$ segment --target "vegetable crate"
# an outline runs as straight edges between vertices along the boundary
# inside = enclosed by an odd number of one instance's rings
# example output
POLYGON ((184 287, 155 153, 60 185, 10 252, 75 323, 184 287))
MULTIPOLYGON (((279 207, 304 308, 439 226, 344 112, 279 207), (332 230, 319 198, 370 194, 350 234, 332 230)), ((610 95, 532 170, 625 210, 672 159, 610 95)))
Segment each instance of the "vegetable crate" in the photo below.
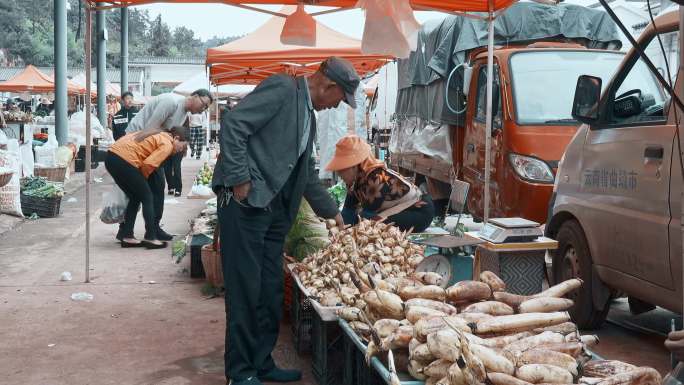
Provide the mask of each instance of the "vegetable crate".
POLYGON ((384 384, 383 380, 375 370, 367 365, 365 361, 364 351, 360 349, 348 333, 343 333, 342 346, 342 350, 344 355, 341 382, 342 385, 379 385, 384 384))
POLYGON ((292 330, 295 347, 297 353, 302 353, 311 349, 311 332, 312 326, 313 308, 309 300, 302 293, 297 284, 292 284, 292 307, 291 312, 292 330))
POLYGON ((315 379, 319 385, 342 385, 343 363, 345 359, 343 347, 343 333, 337 320, 331 321, 324 321, 318 312, 314 310, 313 314, 311 330, 312 354, 312 371, 315 379))
POLYGON ((47 198, 40 198, 26 195, 22 193, 20 197, 22 211, 25 216, 30 216, 34 213, 40 217, 45 218, 52 218, 58 216, 60 212, 61 201, 61 197, 47 198))

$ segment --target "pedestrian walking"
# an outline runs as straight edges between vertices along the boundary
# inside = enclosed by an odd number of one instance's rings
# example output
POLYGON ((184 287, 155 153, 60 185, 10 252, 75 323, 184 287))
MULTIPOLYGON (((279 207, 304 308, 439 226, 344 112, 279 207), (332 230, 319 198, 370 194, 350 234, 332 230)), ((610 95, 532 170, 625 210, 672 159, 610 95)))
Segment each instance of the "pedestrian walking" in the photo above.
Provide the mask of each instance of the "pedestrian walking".
POLYGON ((105 167, 116 183, 126 195, 129 200, 125 213, 125 218, 120 231, 122 236, 121 246, 125 248, 143 246, 149 249, 165 248, 168 244, 159 238, 152 192, 147 180, 161 165, 170 156, 183 152, 187 145, 187 130, 183 127, 174 127, 168 132, 161 132, 154 134, 139 132, 129 134, 114 143, 110 149, 105 160, 105 167), (134 227, 138 210, 141 203, 145 222, 145 238, 141 241, 134 237, 134 227))
MULTIPOLYGON (((146 130, 147 135, 169 130, 176 126, 184 126, 189 113, 200 113, 206 110, 214 100, 207 89, 198 89, 186 98, 176 94, 167 93, 156 96, 141 109, 130 122, 125 130, 128 133, 146 130)), ((165 174, 162 168, 158 168, 153 172, 148 181, 150 185, 154 199, 154 204, 156 219, 157 235, 160 240, 171 240, 174 236, 161 229, 160 223, 163 215, 165 192, 165 174)), ((122 224, 116 238, 120 241, 123 237, 122 224)))
POLYGON ((191 157, 196 157, 196 159, 200 159, 202 154, 203 147, 205 146, 206 138, 206 132, 203 126, 203 114, 192 114, 189 116, 190 136, 190 141, 191 157))
POLYGON ((301 379, 301 371, 278 368, 271 355, 278 337, 282 311, 283 291, 282 256, 284 240, 298 211, 303 196, 318 216, 336 220, 339 225, 344 224, 336 204, 320 182, 312 154, 316 130, 315 111, 337 107, 342 100, 355 108, 354 94, 360 80, 352 65, 344 59, 332 57, 322 63, 318 71, 307 77, 293 77, 283 74, 273 75, 262 82, 231 111, 223 113, 220 134, 220 158, 215 168, 212 186, 217 194, 224 282, 226 289, 226 313, 227 319, 225 364, 226 376, 233 385, 259 385, 261 381, 292 382, 301 379))

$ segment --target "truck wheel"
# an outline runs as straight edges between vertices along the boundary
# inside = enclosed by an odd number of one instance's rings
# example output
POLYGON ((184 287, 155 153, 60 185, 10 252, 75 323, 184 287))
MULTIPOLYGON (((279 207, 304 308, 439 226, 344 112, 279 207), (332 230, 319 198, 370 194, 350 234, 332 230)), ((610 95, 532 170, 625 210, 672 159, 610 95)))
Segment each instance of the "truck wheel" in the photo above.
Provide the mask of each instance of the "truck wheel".
POLYGON ((592 260, 585 236, 578 222, 574 220, 570 220, 563 223, 557 234, 558 248, 553 259, 553 278, 556 283, 573 278, 581 278, 584 283, 580 289, 567 296, 574 301, 574 305, 569 314, 580 329, 594 329, 600 327, 605 320, 609 309, 609 304, 605 305, 603 310, 598 310, 593 302, 592 291, 592 260))

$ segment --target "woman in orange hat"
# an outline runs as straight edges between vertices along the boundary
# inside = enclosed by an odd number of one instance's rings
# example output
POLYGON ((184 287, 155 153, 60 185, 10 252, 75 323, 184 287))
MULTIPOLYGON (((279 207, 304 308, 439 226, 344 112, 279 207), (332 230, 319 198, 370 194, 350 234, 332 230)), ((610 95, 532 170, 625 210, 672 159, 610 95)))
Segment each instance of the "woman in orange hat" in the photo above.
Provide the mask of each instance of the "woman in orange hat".
POLYGON ((422 232, 430 225, 435 215, 435 210, 431 197, 427 194, 423 194, 419 188, 394 171, 387 168, 385 163, 376 159, 372 154, 370 145, 356 135, 348 135, 338 141, 334 157, 326 167, 326 170, 336 172, 344 181, 347 186, 348 191, 342 214, 346 224, 355 224, 359 215, 392 223, 403 231, 411 229, 415 232, 422 232))

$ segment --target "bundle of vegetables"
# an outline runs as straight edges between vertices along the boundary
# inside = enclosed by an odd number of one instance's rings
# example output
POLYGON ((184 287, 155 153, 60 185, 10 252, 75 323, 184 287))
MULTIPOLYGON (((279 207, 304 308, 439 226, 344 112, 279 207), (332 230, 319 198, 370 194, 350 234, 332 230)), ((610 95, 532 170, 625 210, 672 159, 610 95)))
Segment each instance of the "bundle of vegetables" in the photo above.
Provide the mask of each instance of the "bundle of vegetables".
POLYGON ((213 176, 213 169, 208 163, 204 163, 204 164, 198 173, 198 174, 195 180, 195 184, 200 185, 210 186, 213 176))
POLYGON ((15 111, 5 111, 3 112, 5 121, 8 122, 29 122, 33 119, 31 115, 19 110, 15 111))
POLYGON ((286 238, 284 247, 287 254, 293 257, 298 261, 302 261, 306 257, 315 253, 320 250, 325 248, 330 245, 330 241, 326 224, 317 217, 308 203, 305 199, 303 199, 298 213, 295 219, 292 227, 286 238))
POLYGON ((346 198, 347 190, 346 185, 342 182, 338 182, 337 184, 329 188, 328 187, 328 191, 336 202, 339 208, 344 202, 346 198))
POLYGON ((660 375, 654 369, 637 367, 617 361, 591 361, 587 348, 599 342, 597 337, 580 335, 575 324, 571 322, 567 310, 573 306, 573 301, 562 297, 583 285, 580 279, 570 279, 534 296, 522 296, 505 292, 505 283, 494 274, 486 271, 481 274, 479 281, 462 281, 446 289, 428 284, 433 278, 425 274, 413 274, 414 282, 396 286, 369 276, 368 288, 360 281, 357 286, 363 302, 358 306, 341 309, 337 314, 348 321, 357 334, 368 341, 366 359, 379 355, 386 360, 390 369, 392 383, 398 383, 397 371, 404 371, 429 385, 477 385, 485 383, 496 385, 563 384, 580 383, 590 385, 654 385, 660 383, 660 375))
POLYGON ((410 243, 406 238, 407 234, 388 224, 363 219, 356 227, 344 229, 334 227, 334 220, 329 223, 332 243, 327 247, 303 259, 296 267, 299 279, 308 290, 310 295, 316 299, 324 306, 334 306, 344 304, 365 309, 365 301, 358 287, 368 288, 375 279, 381 287, 394 290, 398 286, 413 282, 416 278, 408 278, 414 271, 417 264, 421 262, 424 256, 422 247, 410 243))
POLYGON ((62 184, 49 181, 44 177, 37 177, 33 176, 24 178, 21 181, 21 193, 27 196, 46 199, 64 196, 64 190, 62 184))

